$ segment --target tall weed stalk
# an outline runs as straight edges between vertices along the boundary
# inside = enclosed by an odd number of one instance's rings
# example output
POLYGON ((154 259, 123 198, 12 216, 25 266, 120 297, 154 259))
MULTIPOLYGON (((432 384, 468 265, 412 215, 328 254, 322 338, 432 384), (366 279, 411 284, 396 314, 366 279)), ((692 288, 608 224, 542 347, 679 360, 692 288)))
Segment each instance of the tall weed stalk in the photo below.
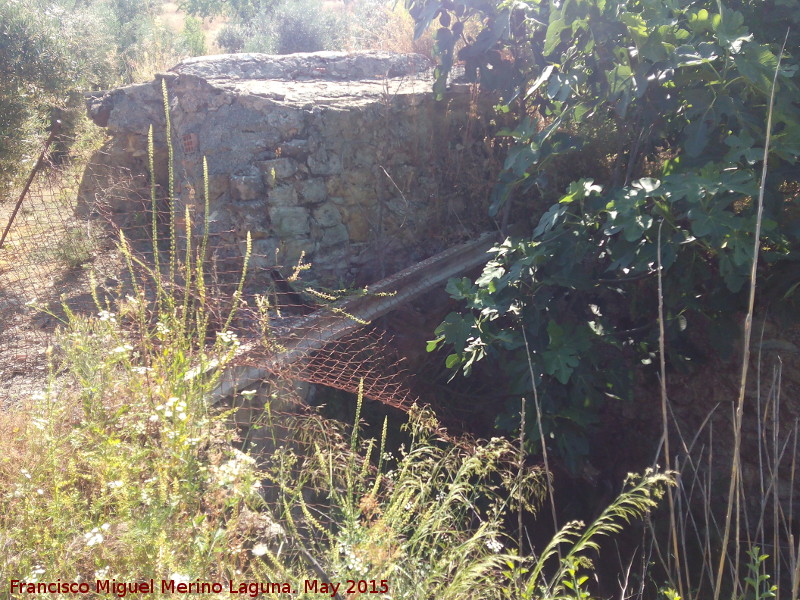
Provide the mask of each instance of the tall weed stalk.
MULTIPOLYGON (((784 46, 779 54, 769 100, 761 179, 756 208, 756 223, 747 312, 744 323, 743 352, 737 400, 733 412, 732 451, 724 518, 718 521, 713 511, 712 482, 715 436, 711 427, 713 408, 690 440, 677 428, 680 453, 675 466, 681 473, 680 483, 674 503, 670 503, 670 537, 667 552, 658 551, 671 581, 678 584, 680 592, 666 590, 667 596, 698 599, 711 596, 715 600, 728 593, 732 597, 765 598, 774 597, 797 598, 800 585, 800 547, 792 530, 797 464, 797 442, 799 425, 796 421, 785 439, 779 439, 781 399, 780 365, 776 368, 771 388, 765 401, 761 384, 761 356, 759 352, 757 390, 755 399, 758 437, 759 486, 761 494, 761 508, 754 523, 747 510, 742 469, 743 419, 750 363, 760 238, 771 134, 775 91, 784 46), (781 582, 789 587, 781 593, 781 582), (746 561, 744 571, 741 565, 742 559, 746 561)), ((662 395, 665 460, 670 461, 668 439, 666 380, 662 357, 662 395)), ((661 355, 665 352, 662 328, 661 335, 661 355)), ((659 286, 659 303, 663 302, 663 292, 659 286)))
MULTIPOLYGON (((65 324, 57 339, 56 365, 46 388, 14 409, 0 414, 0 553, 0 570, 5 578, 33 582, 116 580, 133 582, 148 579, 192 580, 200 578, 222 581, 236 576, 236 563, 225 556, 236 556, 239 540, 237 514, 256 499, 258 479, 249 459, 232 449, 224 415, 212 415, 204 400, 239 344, 235 335, 223 328, 209 344, 204 264, 209 232, 206 216, 199 254, 191 243, 192 223, 186 210, 186 252, 179 261, 174 213, 170 215, 169 274, 165 280, 159 261, 156 195, 152 189, 153 263, 146 263, 121 232, 119 250, 130 280, 113 304, 99 294, 92 276, 91 291, 98 313, 89 317, 75 314, 64 304, 65 324)), ((228 327, 239 304, 235 301, 225 322, 228 327)), ((170 213, 176 211, 171 181, 170 213)), ((238 291, 240 295, 248 261, 247 255, 238 291)), ((152 171, 152 129, 150 133, 150 163, 152 171)))

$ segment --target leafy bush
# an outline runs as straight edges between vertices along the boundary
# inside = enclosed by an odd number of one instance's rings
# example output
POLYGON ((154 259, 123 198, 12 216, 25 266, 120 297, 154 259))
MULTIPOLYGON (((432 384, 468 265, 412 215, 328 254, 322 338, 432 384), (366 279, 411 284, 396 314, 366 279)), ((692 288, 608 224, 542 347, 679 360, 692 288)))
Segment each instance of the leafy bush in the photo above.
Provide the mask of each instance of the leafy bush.
POLYGON ((270 12, 282 0, 181 0, 178 4, 180 8, 192 15, 197 15, 203 17, 225 15, 237 22, 244 23, 258 15, 270 12))
POLYGON ((251 34, 243 49, 248 52, 263 52, 275 54, 288 54, 298 52, 311 52, 341 48, 341 27, 338 17, 332 12, 321 10, 318 2, 314 0, 286 0, 277 4, 268 12, 260 13, 247 23, 251 34))
POLYGON ((109 57, 112 40, 103 30, 102 19, 87 9, 68 11, 56 4, 30 0, 26 2, 5 2, 0 5, 0 136, 4 140, 0 150, 0 197, 8 193, 16 180, 31 166, 41 132, 54 116, 65 122, 64 135, 68 138, 82 109, 82 96, 74 93, 79 85, 89 90, 104 86, 112 80, 109 57))
POLYGON ((429 57, 433 57, 433 37, 427 33, 416 39, 413 38, 414 21, 401 3, 386 2, 385 0, 358 0, 350 3, 342 19, 346 32, 345 49, 350 50, 376 50, 407 53, 418 53, 429 57))
POLYGON ((222 2, 218 0, 186 0, 180 5, 190 13, 204 16, 225 14, 232 20, 220 33, 217 40, 220 47, 230 52, 260 52, 278 54, 338 49, 342 47, 341 23, 335 14, 322 8, 319 0, 234 0, 222 2))
POLYGON ((181 39, 182 45, 186 52, 191 56, 204 56, 207 52, 204 34, 202 30, 202 20, 193 16, 188 16, 185 20, 184 28, 181 34, 181 39))
MULTIPOLYGON (((744 288, 752 261, 755 208, 764 151, 766 109, 784 34, 784 23, 768 23, 758 16, 774 9, 800 23, 800 10, 777 0, 760 9, 743 2, 740 12, 711 1, 683 5, 658 1, 494 2, 473 9, 473 3, 406 0, 420 31, 438 19, 437 44, 441 63, 435 89, 440 94, 454 60, 461 58, 470 77, 505 94, 508 110, 517 112, 518 126, 506 133, 513 143, 492 198, 492 216, 533 215, 536 219, 516 223, 521 234, 500 244, 479 279, 450 282, 450 293, 465 304, 465 312, 450 315, 438 330, 438 342, 454 346, 447 365, 469 372, 477 361, 492 355, 506 371, 515 393, 528 393, 535 384, 541 391, 544 433, 575 466, 589 452, 585 434, 596 420, 600 404, 610 398, 630 398, 635 369, 653 363, 658 342, 657 279, 659 259, 663 268, 666 339, 671 366, 681 367, 701 362, 706 344, 724 352, 736 337, 735 315, 744 307, 744 288), (467 18, 476 13, 484 19, 484 29, 455 56, 454 49, 467 18)), ((800 119, 796 61, 786 55, 777 76, 773 133, 765 202, 762 275, 773 303, 792 298, 800 239, 796 221, 800 119)), ((519 419, 507 411, 500 424, 515 428, 519 419)))
POLYGON ((220 29, 216 41, 220 48, 229 53, 238 53, 243 50, 248 36, 248 32, 243 26, 234 24, 227 24, 220 29))
POLYGON ((93 241, 86 231, 79 227, 72 227, 65 231, 63 237, 51 250, 52 256, 68 269, 76 269, 91 260, 93 253, 93 241))
MULTIPOLYGON (((130 3, 126 0, 120 0, 117 10, 108 10, 109 26, 115 37, 116 43, 116 58, 117 76, 121 82, 126 84, 152 79, 155 73, 162 71, 178 62, 181 56, 186 54, 188 48, 181 48, 181 37, 157 19, 157 5, 149 3, 130 3)), ((96 9, 102 10, 102 4, 96 9)))
POLYGON ((0 197, 5 196, 31 165, 46 128, 55 117, 62 121, 63 127, 55 148, 60 156, 65 156, 79 128, 85 111, 83 93, 90 91, 103 90, 121 82, 128 83, 146 78, 176 62, 175 37, 155 22, 157 6, 155 1, 123 0, 97 0, 75 3, 64 0, 20 0, 0 3, 0 136, 4 141, 0 150, 0 197))
MULTIPOLYGON (((237 14, 218 34, 217 42, 225 51, 233 53, 245 51, 283 54, 293 52, 324 50, 384 50, 400 52, 418 52, 431 56, 432 36, 423 36, 420 40, 412 41, 413 21, 400 4, 393 5, 382 0, 361 0, 350 3, 345 11, 340 13, 322 7, 319 0, 303 0, 299 2, 277 1, 250 6, 247 11, 256 10, 251 16, 243 17, 237 14)), ((214 11, 224 12, 224 6, 217 6, 214 11)))
POLYGON ((340 32, 341 25, 339 19, 335 13, 322 11, 312 0, 296 0, 285 2, 275 8, 274 13, 272 36, 274 40, 275 47, 277 54, 287 54, 297 52, 311 52, 323 50, 332 50, 341 47, 340 32))

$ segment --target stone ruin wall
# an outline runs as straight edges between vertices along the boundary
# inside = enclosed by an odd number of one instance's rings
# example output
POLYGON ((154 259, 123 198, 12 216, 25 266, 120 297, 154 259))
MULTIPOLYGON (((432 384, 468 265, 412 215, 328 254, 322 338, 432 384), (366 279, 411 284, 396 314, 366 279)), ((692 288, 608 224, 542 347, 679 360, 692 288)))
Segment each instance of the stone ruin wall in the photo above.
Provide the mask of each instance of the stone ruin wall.
MULTIPOLYGON (((279 57, 260 55, 230 55, 189 59, 152 82, 114 90, 89 101, 90 116, 111 135, 86 174, 82 189, 83 201, 90 206, 98 195, 109 201, 121 224, 146 226, 148 221, 130 188, 116 194, 112 181, 121 169, 129 172, 147 204, 147 131, 154 124, 158 184, 166 188, 166 159, 161 79, 166 80, 169 94, 179 201, 194 207, 195 223, 202 219, 202 158, 208 158, 212 230, 222 244, 241 256, 245 234, 251 231, 257 268, 295 264, 304 250, 313 267, 310 277, 326 285, 371 283, 494 225, 485 217, 488 192, 503 159, 486 142, 493 134, 489 125, 491 99, 479 102, 468 85, 453 85, 443 103, 434 101, 428 63, 423 57, 372 53, 356 54, 320 53, 279 57)), ((720 364, 712 394, 706 376, 674 377, 676 419, 686 432, 697 432, 715 406, 727 407, 736 396, 738 369, 720 364)), ((653 411, 644 411, 639 403, 616 407, 622 429, 613 429, 610 446, 620 447, 619 464, 630 469, 660 433, 658 402, 652 402, 653 411)), ((784 343, 791 351, 781 357, 786 398, 782 435, 795 422, 800 394, 799 338, 784 343)), ((748 489, 757 489, 758 431, 752 414, 745 424, 747 432, 743 478, 748 489)), ((714 472, 724 477, 729 468, 731 443, 717 432, 723 449, 715 454, 714 472)), ((716 431, 730 431, 729 412, 724 407, 715 413, 716 431)), ((791 494, 784 478, 779 492, 783 499, 791 494)), ((644 387, 641 394, 655 398, 655 388, 644 387)), ((795 328, 774 337, 800 336, 795 328)), ((794 496, 795 509, 800 513, 800 497, 794 496)), ((765 364, 777 355, 764 354, 765 364)), ((715 480, 715 489, 726 489, 715 480)), ((758 494, 748 499, 757 504, 758 494)))
MULTIPOLYGON (((151 82, 118 89, 89 99, 89 116, 111 135, 83 179, 82 199, 90 204, 114 185, 109 181, 120 168, 130 173, 144 199, 149 198, 147 136, 150 125, 154 127, 157 181, 162 191, 167 186, 164 106, 160 80, 166 81, 169 97, 178 203, 191 205, 195 226, 203 220, 203 156, 208 162, 211 230, 219 244, 241 255, 248 230, 253 238, 254 267, 293 266, 303 253, 312 266, 309 278, 327 285, 368 284, 492 226, 486 218, 486 197, 500 165, 491 148, 487 120, 492 99, 479 103, 471 85, 453 85, 444 101, 436 102, 431 91, 430 64, 422 55, 320 53, 277 56, 249 54, 191 58, 151 82)), ((122 225, 147 224, 146 216, 128 194, 105 194, 122 225)))

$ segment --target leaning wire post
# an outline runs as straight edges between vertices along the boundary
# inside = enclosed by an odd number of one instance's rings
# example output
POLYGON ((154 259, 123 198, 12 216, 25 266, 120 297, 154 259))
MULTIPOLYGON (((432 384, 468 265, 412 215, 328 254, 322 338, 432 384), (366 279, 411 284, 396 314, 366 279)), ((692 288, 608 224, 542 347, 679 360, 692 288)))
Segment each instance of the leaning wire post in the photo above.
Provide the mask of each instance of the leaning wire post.
POLYGON ((51 144, 60 131, 62 123, 60 120, 55 120, 52 124, 50 133, 38 158, 24 186, 7 224, 0 238, 0 250, 2 248, 6 238, 13 224, 25 198, 35 177, 43 163, 51 144))

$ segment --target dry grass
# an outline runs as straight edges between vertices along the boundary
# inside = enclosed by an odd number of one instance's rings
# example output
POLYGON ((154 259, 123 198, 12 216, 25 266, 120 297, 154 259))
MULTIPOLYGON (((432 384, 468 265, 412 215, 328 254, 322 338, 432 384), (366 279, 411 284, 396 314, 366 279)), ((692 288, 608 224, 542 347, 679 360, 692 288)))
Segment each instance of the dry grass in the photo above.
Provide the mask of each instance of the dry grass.
POLYGON ((797 456, 800 422, 788 423, 782 411, 783 406, 781 377, 783 365, 779 357, 773 368, 771 386, 763 385, 770 381, 767 367, 762 371, 761 350, 754 365, 751 359, 754 313, 764 196, 769 154, 774 96, 780 64, 779 58, 775 71, 770 98, 753 244, 754 248, 750 274, 748 310, 745 317, 738 399, 730 406, 732 434, 713 432, 714 409, 692 437, 683 434, 675 422, 676 435, 671 436, 669 416, 671 405, 667 397, 659 234, 659 304, 663 441, 663 460, 670 464, 670 436, 678 440, 677 465, 681 475, 677 494, 669 499, 670 518, 669 539, 664 548, 654 547, 673 586, 670 598, 766 598, 775 597, 796 599, 800 590, 800 543, 796 538, 796 517, 793 511, 797 501, 797 456), (746 419, 750 426, 755 419, 757 465, 747 474, 744 439, 746 419), (730 471, 721 477, 713 473, 714 453, 720 450, 719 437, 731 452, 730 471), (754 375, 756 380, 755 392, 747 380, 754 375), (727 495, 720 488, 728 485, 727 495))
POLYGON ((363 8, 361 12, 357 10, 348 12, 352 29, 352 38, 348 50, 368 49, 401 53, 418 53, 429 57, 433 57, 433 35, 429 29, 418 39, 414 41, 414 20, 400 3, 377 8, 372 14, 363 8))

